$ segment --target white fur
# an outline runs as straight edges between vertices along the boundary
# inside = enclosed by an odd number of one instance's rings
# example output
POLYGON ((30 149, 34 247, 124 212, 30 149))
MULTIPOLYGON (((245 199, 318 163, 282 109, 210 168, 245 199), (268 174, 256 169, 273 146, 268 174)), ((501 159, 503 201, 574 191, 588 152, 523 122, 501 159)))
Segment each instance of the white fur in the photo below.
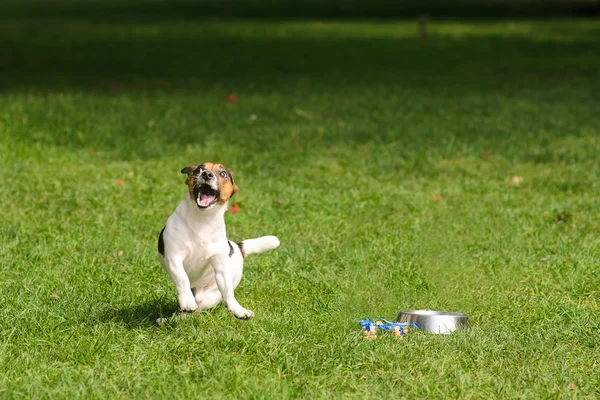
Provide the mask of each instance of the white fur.
MULTIPOLYGON (((159 259, 175 285, 181 310, 188 311, 209 309, 224 301, 230 311, 239 319, 249 319, 255 316, 253 312, 242 307, 235 298, 234 290, 240 282, 243 269, 243 257, 237 244, 231 242, 234 252, 230 257, 231 248, 227 239, 224 217, 228 204, 216 205, 201 210, 188 194, 168 219, 163 233, 164 255, 159 254, 159 259)), ((257 253, 276 248, 280 241, 274 236, 266 236, 261 238, 245 240, 243 246, 247 254, 257 253)))
POLYGON ((280 243, 277 237, 273 236, 264 236, 264 237, 253 239, 248 239, 243 241, 243 245, 246 255, 265 252, 274 249, 278 247, 280 243))

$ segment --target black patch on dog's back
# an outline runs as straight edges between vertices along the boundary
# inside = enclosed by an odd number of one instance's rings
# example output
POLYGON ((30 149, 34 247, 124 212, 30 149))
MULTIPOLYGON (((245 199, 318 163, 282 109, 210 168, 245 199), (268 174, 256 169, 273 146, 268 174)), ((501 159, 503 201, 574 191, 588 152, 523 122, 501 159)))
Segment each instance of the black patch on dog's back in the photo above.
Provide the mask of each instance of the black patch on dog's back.
POLYGON ((243 258, 247 257, 246 256, 245 248, 244 247, 244 243, 242 242, 238 242, 237 244, 239 248, 243 258))
POLYGON ((229 246, 230 248, 229 255, 230 259, 232 257, 234 253, 234 249, 230 241, 228 241, 229 246))
POLYGON ((163 233, 166 227, 164 227, 161 231, 158 240, 158 250, 160 254, 164 256, 164 244, 163 233))

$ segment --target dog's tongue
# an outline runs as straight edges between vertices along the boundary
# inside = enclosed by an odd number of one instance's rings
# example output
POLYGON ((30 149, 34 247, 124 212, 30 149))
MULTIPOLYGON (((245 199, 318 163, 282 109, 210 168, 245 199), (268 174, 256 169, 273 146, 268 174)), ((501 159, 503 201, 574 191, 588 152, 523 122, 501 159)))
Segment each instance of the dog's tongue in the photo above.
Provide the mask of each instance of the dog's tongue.
POLYGON ((214 201, 215 197, 214 195, 205 194, 201 194, 199 199, 198 202, 201 207, 207 207, 214 201))

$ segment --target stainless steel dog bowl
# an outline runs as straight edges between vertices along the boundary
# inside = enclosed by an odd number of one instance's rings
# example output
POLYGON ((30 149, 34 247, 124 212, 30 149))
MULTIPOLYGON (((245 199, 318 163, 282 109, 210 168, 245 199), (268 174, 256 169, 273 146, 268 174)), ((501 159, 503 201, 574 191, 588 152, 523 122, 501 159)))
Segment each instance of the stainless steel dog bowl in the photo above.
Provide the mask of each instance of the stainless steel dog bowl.
POLYGON ((410 310, 399 312, 396 319, 397 322, 404 322, 415 323, 419 325, 423 331, 439 334, 449 334, 455 331, 465 329, 469 327, 468 315, 456 312, 448 312, 432 310, 410 310))

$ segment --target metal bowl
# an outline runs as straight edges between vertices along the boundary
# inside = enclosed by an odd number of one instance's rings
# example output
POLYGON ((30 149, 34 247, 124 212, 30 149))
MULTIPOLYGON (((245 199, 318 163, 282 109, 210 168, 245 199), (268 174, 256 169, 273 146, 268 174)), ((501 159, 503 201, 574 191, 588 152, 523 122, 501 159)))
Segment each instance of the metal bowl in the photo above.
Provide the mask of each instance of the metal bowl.
POLYGON ((399 312, 396 319, 397 322, 406 322, 419 324, 419 325, 423 331, 439 334, 449 334, 455 331, 465 329, 469 327, 468 315, 457 312, 450 312, 431 310, 409 310, 399 312))

